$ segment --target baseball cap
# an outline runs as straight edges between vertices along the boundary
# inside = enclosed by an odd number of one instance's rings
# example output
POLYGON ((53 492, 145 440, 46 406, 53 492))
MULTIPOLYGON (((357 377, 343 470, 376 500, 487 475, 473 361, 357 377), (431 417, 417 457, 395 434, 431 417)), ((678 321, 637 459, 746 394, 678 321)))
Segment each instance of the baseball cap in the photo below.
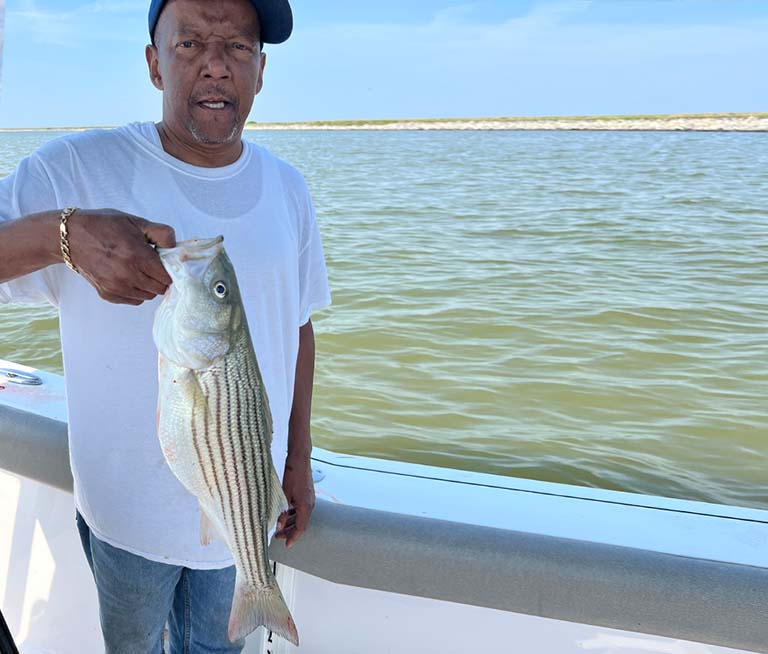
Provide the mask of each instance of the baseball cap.
MULTIPOLYGON (((276 44, 286 41, 291 34, 293 26, 293 20, 291 8, 288 0, 250 0, 258 15, 261 29, 261 41, 265 43, 276 44)), ((151 0, 148 19, 150 36, 154 39, 154 31, 161 12, 168 0, 151 0)))

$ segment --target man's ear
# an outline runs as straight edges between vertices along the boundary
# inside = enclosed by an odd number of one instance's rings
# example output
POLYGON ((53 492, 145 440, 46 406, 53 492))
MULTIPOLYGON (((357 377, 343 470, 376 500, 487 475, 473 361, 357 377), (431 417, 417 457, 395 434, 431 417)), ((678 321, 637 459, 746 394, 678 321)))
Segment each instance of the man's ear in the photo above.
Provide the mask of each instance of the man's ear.
POLYGON ((145 49, 145 53, 151 82, 159 91, 164 89, 161 76, 159 70, 159 63, 157 49, 155 45, 148 44, 145 49))
POLYGON ((255 91, 254 96, 258 94, 262 89, 263 85, 263 80, 264 70, 266 62, 266 53, 262 52, 260 54, 260 61, 259 63, 260 69, 255 91))

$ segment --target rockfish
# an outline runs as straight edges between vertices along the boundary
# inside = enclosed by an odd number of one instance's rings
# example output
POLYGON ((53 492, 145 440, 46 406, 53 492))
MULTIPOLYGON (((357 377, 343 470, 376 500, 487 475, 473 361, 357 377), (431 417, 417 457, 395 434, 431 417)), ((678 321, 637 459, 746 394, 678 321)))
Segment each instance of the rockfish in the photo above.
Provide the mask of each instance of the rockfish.
POLYGON ((272 423, 268 400, 255 355, 233 266, 223 248, 223 236, 212 239, 185 241, 170 249, 157 249, 162 261, 173 281, 155 315, 153 335, 159 354, 158 434, 163 453, 172 472, 199 501, 201 543, 207 546, 213 536, 225 542, 236 562, 236 581, 228 631, 229 640, 237 641, 262 625, 298 646, 297 630, 268 560, 268 533, 288 504, 271 457, 272 423))

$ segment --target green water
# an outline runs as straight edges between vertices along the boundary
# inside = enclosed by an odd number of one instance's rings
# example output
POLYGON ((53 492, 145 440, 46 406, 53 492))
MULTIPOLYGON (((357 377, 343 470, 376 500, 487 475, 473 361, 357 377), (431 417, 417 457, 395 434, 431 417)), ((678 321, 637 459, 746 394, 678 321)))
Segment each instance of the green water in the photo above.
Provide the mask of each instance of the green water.
MULTIPOLYGON (((500 132, 255 132, 247 135, 293 163, 306 175, 317 205, 335 305, 314 317, 318 345, 313 425, 314 444, 335 451, 565 483, 768 509, 768 282, 767 135, 711 133, 500 132)), ((48 308, 0 308, 0 356, 61 372, 56 315, 48 308)), ((0 175, 9 172, 21 156, 57 133, 0 134, 0 175)))

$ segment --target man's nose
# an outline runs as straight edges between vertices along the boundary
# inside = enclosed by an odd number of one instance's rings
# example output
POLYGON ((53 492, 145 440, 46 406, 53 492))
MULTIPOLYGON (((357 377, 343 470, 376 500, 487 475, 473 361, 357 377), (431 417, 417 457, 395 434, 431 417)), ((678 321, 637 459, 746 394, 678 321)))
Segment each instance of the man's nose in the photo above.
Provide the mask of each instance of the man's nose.
POLYGON ((205 59, 202 71, 204 77, 210 77, 220 79, 227 79, 230 75, 227 46, 225 42, 215 42, 206 44, 205 51, 205 59))

